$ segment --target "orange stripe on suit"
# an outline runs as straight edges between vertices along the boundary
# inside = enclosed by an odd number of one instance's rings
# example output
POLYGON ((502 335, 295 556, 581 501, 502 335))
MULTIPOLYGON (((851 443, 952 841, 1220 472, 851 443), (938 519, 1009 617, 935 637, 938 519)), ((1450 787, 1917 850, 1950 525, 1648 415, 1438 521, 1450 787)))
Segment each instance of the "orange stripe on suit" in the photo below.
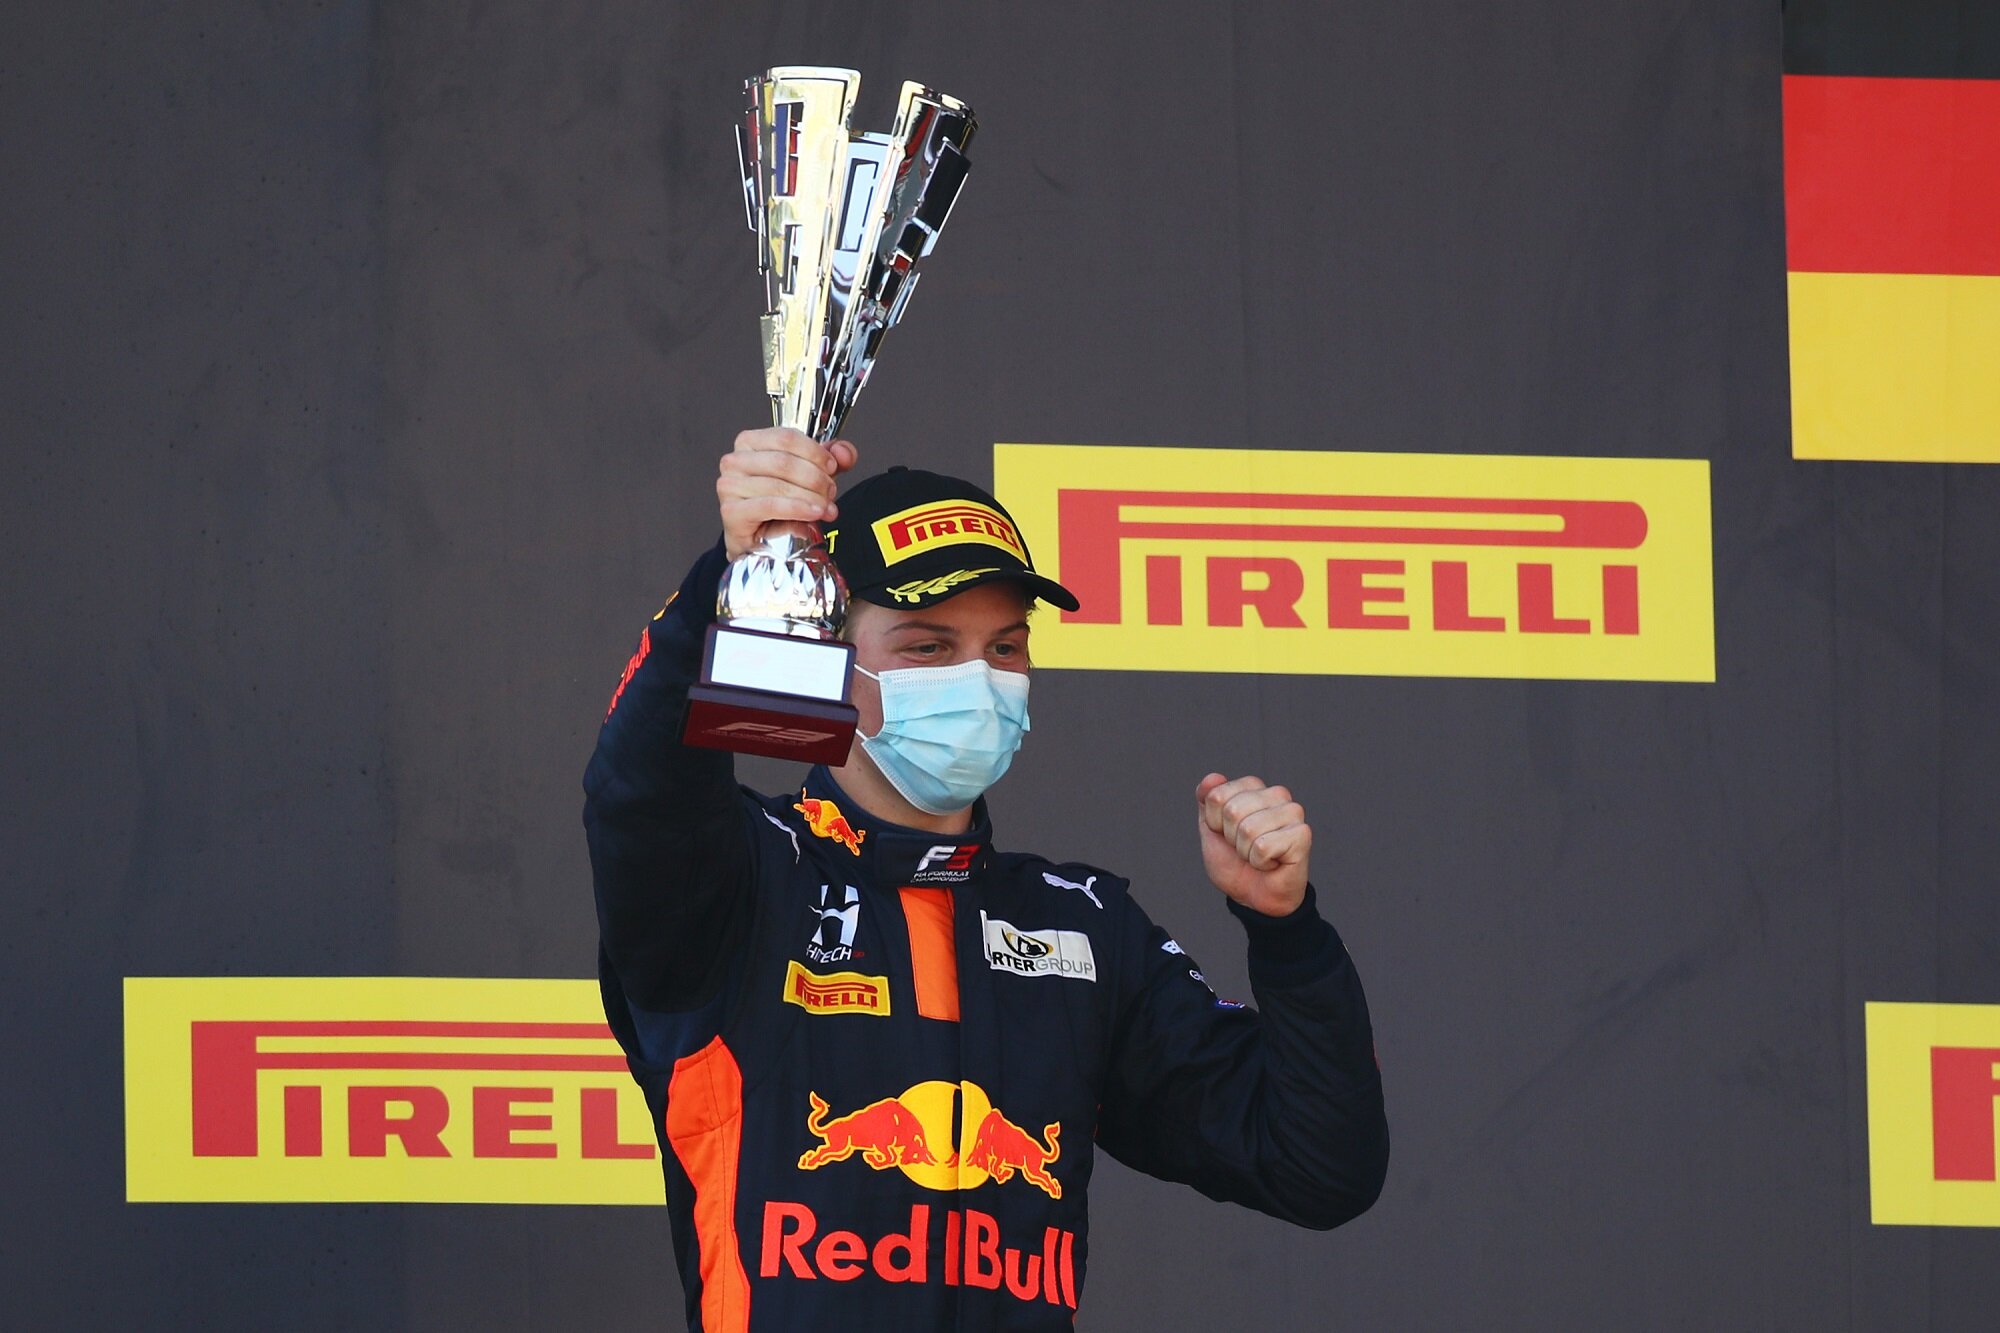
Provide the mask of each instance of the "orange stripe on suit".
POLYGON ((750 1294, 734 1224, 742 1129, 742 1075, 732 1053, 718 1035, 699 1051, 676 1062, 667 1093, 666 1132, 676 1157, 695 1188, 694 1218, 699 1241, 702 1321, 706 1333, 744 1333, 749 1324, 750 1294))
POLYGON ((913 978, 919 1014, 924 1017, 957 1023, 960 1017, 953 922, 953 897, 951 889, 903 887, 900 893, 910 941, 913 978))

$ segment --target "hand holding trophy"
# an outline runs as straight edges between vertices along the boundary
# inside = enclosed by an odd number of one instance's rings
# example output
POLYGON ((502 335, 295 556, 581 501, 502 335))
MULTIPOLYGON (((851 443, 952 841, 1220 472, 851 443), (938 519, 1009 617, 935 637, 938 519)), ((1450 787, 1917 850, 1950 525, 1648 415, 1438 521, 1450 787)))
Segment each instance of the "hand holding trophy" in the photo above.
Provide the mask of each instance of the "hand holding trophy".
MULTIPOLYGON (((787 65, 747 81, 748 110, 737 132, 744 204, 767 291, 761 326, 766 383, 775 425, 793 427, 823 444, 833 440, 868 377, 885 332, 899 321, 917 284, 917 265, 929 254, 970 168, 963 152, 977 125, 968 105, 908 81, 890 133, 849 134, 848 121, 860 80, 855 70, 787 65)), ((718 592, 717 623, 709 628, 700 682, 691 688, 683 740, 692 745, 838 765, 846 760, 857 722, 849 693, 853 648, 838 640, 846 612, 846 587, 812 524, 772 522, 760 528, 757 547, 731 563, 718 592)))

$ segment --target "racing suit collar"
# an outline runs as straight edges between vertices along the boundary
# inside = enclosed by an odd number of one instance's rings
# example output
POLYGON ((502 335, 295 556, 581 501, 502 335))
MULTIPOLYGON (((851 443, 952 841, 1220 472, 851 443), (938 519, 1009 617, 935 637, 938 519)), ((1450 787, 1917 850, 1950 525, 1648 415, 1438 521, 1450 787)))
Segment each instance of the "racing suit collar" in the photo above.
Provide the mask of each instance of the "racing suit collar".
POLYGON ((805 780, 798 805, 812 832, 848 846, 840 834, 851 833, 859 846, 847 849, 858 857, 858 868, 870 883, 892 886, 951 886, 965 884, 984 871, 991 855, 991 826, 984 796, 972 805, 970 827, 957 835, 916 829, 872 817, 846 794, 824 765, 812 767, 805 780))

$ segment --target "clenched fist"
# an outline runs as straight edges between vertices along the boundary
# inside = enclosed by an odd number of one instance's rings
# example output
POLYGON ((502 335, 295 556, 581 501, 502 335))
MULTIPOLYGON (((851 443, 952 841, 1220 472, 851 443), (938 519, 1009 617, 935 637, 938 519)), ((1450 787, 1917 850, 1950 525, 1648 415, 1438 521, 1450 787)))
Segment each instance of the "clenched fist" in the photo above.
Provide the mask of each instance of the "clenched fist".
POLYGON ((810 525, 836 517, 837 478, 854 466, 858 456, 854 445, 841 439, 825 445, 792 428, 772 427, 739 433, 732 451, 722 457, 716 486, 727 554, 732 560, 743 555, 755 544, 759 528, 768 522, 810 525))
POLYGON ((1255 911, 1272 916, 1287 916, 1302 903, 1307 885, 1311 832, 1302 807, 1284 786, 1268 786, 1254 775, 1230 780, 1219 773, 1209 773, 1197 784, 1198 824, 1204 866, 1211 881, 1230 898, 1255 911))

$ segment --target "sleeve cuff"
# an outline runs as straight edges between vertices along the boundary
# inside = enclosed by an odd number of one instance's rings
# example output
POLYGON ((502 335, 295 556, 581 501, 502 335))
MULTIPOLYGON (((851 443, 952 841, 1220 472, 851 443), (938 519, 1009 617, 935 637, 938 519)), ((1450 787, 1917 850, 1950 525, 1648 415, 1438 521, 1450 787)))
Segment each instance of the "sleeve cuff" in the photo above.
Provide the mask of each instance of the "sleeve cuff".
POLYGON ((1300 906, 1287 916, 1274 918, 1230 900, 1226 906, 1241 923, 1248 938, 1251 981, 1280 986, 1293 986, 1310 982, 1334 970, 1344 955, 1344 947, 1333 927, 1317 913, 1315 889, 1309 884, 1300 906))
POLYGON ((686 690, 699 674, 703 637, 707 626, 715 617, 718 584, 727 563, 720 540, 693 563, 679 588, 647 623, 635 653, 613 695, 605 723, 651 741, 655 737, 676 743, 680 737, 686 690))

